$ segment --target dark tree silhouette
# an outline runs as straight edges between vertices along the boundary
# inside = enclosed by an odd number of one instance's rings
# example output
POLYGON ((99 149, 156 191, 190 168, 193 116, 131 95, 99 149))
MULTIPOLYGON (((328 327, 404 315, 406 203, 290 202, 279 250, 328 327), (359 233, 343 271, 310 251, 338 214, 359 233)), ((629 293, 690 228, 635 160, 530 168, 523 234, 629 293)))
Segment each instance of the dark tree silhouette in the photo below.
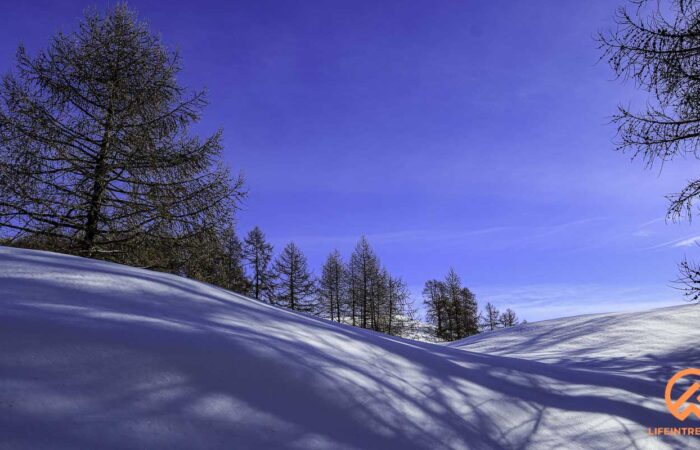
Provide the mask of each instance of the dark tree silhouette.
POLYGON ((450 341, 464 338, 479 332, 478 311, 475 295, 467 288, 462 286, 461 279, 451 267, 444 281, 430 280, 426 282, 423 292, 424 302, 426 306, 428 320, 436 326, 436 334, 439 338, 450 341))
POLYGON ((251 273, 250 278, 251 285, 250 292, 255 299, 262 300, 269 299, 271 294, 272 282, 272 275, 269 267, 273 250, 272 245, 266 242, 264 234, 260 228, 256 226, 249 232, 244 241, 243 248, 243 257, 247 264, 251 273))
POLYGON ((32 57, 20 45, 15 71, 5 75, 0 86, 0 232, 14 241, 33 234, 49 237, 71 251, 89 256, 123 253, 127 243, 134 247, 175 240, 180 248, 188 238, 230 223, 235 201, 241 194, 242 179, 232 179, 220 162, 221 130, 203 140, 190 134, 189 125, 198 119, 206 101, 203 92, 188 93, 176 80, 182 64, 177 53, 169 51, 125 5, 119 4, 104 15, 89 11, 75 33, 56 35, 46 50, 32 57))
POLYGON ((499 323, 504 327, 509 327, 514 326, 518 324, 518 319, 515 312, 512 309, 508 308, 499 316, 499 323))
POLYGON ((315 306, 313 299, 316 290, 315 281, 308 268, 307 262, 306 258, 298 247, 292 242, 287 245, 279 256, 274 262, 272 271, 274 283, 274 303, 295 310, 307 312, 315 312, 315 306))
POLYGON ((322 268, 322 272, 319 281, 319 306, 321 314, 333 321, 342 322, 342 315, 346 312, 348 277, 348 272, 340 254, 337 250, 333 250, 329 255, 322 268))
MULTIPOLYGON (((601 34, 599 38, 604 55, 618 76, 631 80, 638 86, 650 94, 646 108, 638 112, 620 105, 614 120, 618 127, 619 149, 631 151, 634 156, 642 156, 650 167, 655 163, 663 164, 679 157, 700 158, 700 2, 689 0, 650 1, 639 0, 631 2, 632 7, 619 9, 616 18, 616 27, 613 31, 601 34)), ((674 220, 693 217, 695 203, 700 195, 700 179, 689 181, 679 193, 669 196, 668 218, 674 220)), ((688 275, 700 270, 695 264, 686 260, 681 265, 681 281, 689 281, 688 275)), ((692 282, 687 284, 690 299, 698 300, 699 286, 692 282)))
POLYGON ((484 328, 489 330, 493 330, 497 328, 499 324, 499 319, 500 315, 498 309, 494 305, 489 302, 486 305, 484 309, 484 328))

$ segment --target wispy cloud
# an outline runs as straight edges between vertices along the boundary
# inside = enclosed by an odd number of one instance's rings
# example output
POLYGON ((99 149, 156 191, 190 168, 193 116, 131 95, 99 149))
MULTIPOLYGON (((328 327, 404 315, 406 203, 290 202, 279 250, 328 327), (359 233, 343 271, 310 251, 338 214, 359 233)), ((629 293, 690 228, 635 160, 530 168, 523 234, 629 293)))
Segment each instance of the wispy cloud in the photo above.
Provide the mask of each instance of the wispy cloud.
POLYGON ((700 244, 700 235, 692 235, 668 241, 655 245, 643 248, 643 250, 654 250, 662 248, 673 248, 690 247, 694 245, 700 244))
MULTIPOLYGON (((607 219, 600 217, 594 217, 555 224, 538 226, 498 226, 466 230, 401 230, 379 233, 364 234, 371 244, 382 245, 417 243, 424 245, 445 245, 456 246, 472 242, 475 237, 487 235, 494 235, 490 241, 493 245, 520 246, 536 243, 543 245, 555 245, 558 236, 566 237, 568 233, 574 236, 579 236, 576 232, 581 227, 602 222, 607 219)), ((274 244, 293 241, 303 247, 313 247, 322 246, 326 247, 345 246, 354 243, 359 239, 360 235, 306 235, 278 238, 274 240, 274 244)))
POLYGON ((488 301, 503 309, 509 307, 514 309, 520 317, 531 321, 584 314, 648 309, 666 306, 683 304, 683 293, 669 285, 631 286, 623 286, 595 284, 541 284, 533 285, 491 288, 487 286, 474 288, 481 305, 488 301))
POLYGON ((673 247, 688 247, 696 245, 700 242, 700 236, 695 236, 690 238, 682 240, 673 244, 673 247))

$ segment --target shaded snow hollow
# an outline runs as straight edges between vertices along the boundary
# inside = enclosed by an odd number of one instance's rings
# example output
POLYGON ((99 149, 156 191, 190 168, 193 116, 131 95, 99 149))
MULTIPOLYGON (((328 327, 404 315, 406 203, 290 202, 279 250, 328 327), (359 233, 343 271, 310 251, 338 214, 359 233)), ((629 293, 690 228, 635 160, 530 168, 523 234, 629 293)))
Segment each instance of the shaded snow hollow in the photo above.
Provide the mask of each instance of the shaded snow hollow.
POLYGON ((58 254, 0 247, 0 448, 304 448, 601 448, 655 448, 697 445, 697 437, 660 438, 647 435, 647 428, 680 424, 666 411, 663 399, 665 381, 676 369, 700 362, 693 344, 698 342, 699 307, 668 308, 641 314, 625 328, 615 321, 577 318, 571 340, 547 333, 548 322, 488 334, 456 347, 409 341, 330 322, 263 304, 209 285, 166 274, 58 254), (664 330, 645 343, 644 335, 671 317, 664 330), (492 338, 496 343, 488 352, 508 355, 510 345, 519 358, 482 353, 492 338), (538 357, 546 362, 527 360, 529 349, 538 357), (586 333, 603 337, 590 341, 586 333), (594 352, 587 347, 609 347, 594 352))

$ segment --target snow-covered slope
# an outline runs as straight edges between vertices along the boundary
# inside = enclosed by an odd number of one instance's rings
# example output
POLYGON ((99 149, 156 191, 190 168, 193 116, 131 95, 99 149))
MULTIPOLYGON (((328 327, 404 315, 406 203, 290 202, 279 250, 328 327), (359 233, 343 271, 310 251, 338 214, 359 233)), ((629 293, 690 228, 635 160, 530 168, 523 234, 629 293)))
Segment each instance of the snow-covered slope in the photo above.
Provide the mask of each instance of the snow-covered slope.
POLYGON ((0 247, 0 448, 236 448, 628 448, 656 448, 689 445, 695 437, 658 438, 646 435, 647 426, 672 426, 678 424, 664 408, 663 386, 654 381, 610 373, 594 373, 566 366, 470 352, 454 348, 393 338, 268 306, 214 287, 169 275, 63 255, 0 247))
POLYGON ((527 359, 599 371, 603 370, 650 380, 665 381, 676 371, 683 368, 700 366, 700 305, 687 304, 640 312, 595 314, 563 318, 531 323, 485 333, 449 344, 451 347, 481 353, 527 359))

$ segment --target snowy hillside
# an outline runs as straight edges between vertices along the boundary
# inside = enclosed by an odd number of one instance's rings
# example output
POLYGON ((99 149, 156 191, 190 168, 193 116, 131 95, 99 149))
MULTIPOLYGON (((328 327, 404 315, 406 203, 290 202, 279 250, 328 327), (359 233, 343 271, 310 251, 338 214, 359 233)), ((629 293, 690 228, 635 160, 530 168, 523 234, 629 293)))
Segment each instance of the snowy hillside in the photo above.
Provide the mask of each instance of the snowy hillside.
POLYGON ((648 379, 667 380, 670 374, 680 369, 700 365, 700 305, 688 304, 640 312, 594 314, 543 321, 485 333, 449 344, 453 348, 494 355, 508 356, 595 370, 603 370, 648 379))
MULTIPOLYGON (((169 275, 63 255, 0 247, 0 448, 385 448, 645 448, 682 447, 696 442, 694 437, 659 438, 647 435, 647 427, 672 426, 678 424, 665 409, 661 383, 625 374, 646 350, 605 355, 627 363, 613 372, 594 373, 565 365, 545 363, 393 338, 268 306, 214 287, 169 275)), ((698 340, 696 331, 692 336, 670 333, 647 345, 659 357, 686 364, 697 362, 697 352, 677 353, 698 340)), ((638 329, 626 328, 604 331, 605 325, 597 325, 601 332, 618 333, 619 340, 638 340, 654 324, 642 316, 638 329)), ((589 351, 583 339, 581 348, 562 346, 558 357, 585 358, 589 351)), ((693 308, 677 308, 675 322, 666 326, 698 320, 693 308)), ((528 344, 542 353, 547 346, 543 335, 532 335, 529 343, 521 341, 522 354, 528 344)), ((618 351, 630 351, 630 346, 621 345, 618 351)))

